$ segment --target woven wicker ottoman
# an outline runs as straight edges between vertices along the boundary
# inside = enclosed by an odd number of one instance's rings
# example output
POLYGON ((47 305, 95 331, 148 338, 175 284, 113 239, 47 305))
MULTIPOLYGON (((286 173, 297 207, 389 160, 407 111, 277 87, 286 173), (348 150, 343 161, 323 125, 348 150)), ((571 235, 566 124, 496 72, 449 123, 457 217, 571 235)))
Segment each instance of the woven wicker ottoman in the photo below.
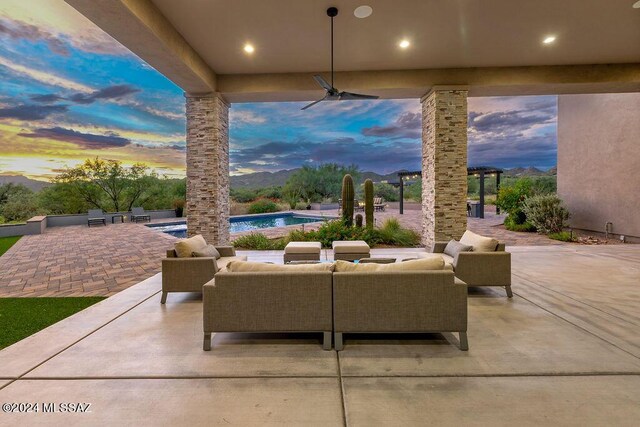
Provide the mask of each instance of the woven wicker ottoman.
POLYGON ((289 242, 286 246, 284 252, 284 264, 288 263, 292 261, 320 261, 321 243, 319 242, 289 242))
POLYGON ((335 260, 341 260, 352 261, 370 257, 370 246, 364 241, 358 240, 356 241, 336 241, 332 242, 335 260))

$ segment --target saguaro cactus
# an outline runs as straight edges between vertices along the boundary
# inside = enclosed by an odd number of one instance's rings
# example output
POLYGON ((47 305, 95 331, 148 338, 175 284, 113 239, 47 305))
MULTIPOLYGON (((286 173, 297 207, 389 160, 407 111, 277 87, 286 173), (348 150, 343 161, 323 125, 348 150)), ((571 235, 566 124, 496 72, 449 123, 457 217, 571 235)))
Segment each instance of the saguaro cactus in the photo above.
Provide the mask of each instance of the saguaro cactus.
POLYGON ((346 225, 351 226, 353 225, 354 207, 354 196, 355 198, 353 180, 350 174, 346 174, 343 178, 342 187, 342 217, 346 225))
POLYGON ((364 185, 365 211, 366 227, 370 229, 374 227, 374 187, 373 183, 371 179, 366 179, 364 185))
POLYGON ((355 217, 355 223, 356 227, 361 228, 362 228, 363 224, 363 218, 361 214, 357 214, 355 217))

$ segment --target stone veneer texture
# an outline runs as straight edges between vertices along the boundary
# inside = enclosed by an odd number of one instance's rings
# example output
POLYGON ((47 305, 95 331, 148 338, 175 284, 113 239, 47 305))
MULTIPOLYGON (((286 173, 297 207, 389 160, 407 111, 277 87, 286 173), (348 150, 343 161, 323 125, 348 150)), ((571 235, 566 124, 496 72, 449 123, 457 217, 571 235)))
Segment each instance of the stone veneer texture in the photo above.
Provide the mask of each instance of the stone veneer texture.
POLYGON ((433 90, 422 99, 422 211, 423 215, 422 226, 422 243, 428 248, 436 241, 443 241, 460 238, 466 229, 467 221, 466 199, 467 195, 467 90, 433 90))
POLYGON ((229 238, 229 106, 219 95, 215 94, 201 95, 186 95, 187 141, 187 184, 186 213, 189 237, 200 233, 207 242, 214 244, 229 244, 229 238))

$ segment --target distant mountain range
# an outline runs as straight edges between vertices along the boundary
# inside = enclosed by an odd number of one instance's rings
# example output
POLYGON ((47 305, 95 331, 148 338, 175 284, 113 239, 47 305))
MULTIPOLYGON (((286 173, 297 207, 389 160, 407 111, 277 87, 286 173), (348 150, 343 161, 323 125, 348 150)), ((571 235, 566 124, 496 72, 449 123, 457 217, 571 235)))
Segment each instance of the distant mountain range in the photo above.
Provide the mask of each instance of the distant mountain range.
MULTIPOLYGON (((276 172, 258 172, 234 176, 230 176, 230 184, 232 188, 255 188, 275 186, 283 186, 291 175, 298 171, 300 168, 278 171, 276 172)), ((394 182, 398 182, 397 172, 383 175, 373 172, 361 172, 359 178, 360 182, 366 179, 370 179, 375 182, 385 181, 394 182)))
MULTIPOLYGON (((272 186, 281 186, 285 184, 289 177, 300 169, 283 170, 274 172, 258 172, 235 176, 231 176, 230 181, 231 188, 256 188, 272 186)), ((557 174, 557 168, 553 167, 546 171, 534 167, 520 168, 504 169, 504 176, 511 176, 515 177, 528 176, 553 176, 557 174)), ((403 170, 383 175, 373 172, 361 172, 359 180, 363 181, 368 178, 375 182, 387 181, 388 182, 398 182, 397 172, 404 172, 407 170, 403 170)))
POLYGON ((46 187, 51 185, 51 183, 43 181, 35 180, 19 175, 0 175, 0 185, 11 183, 18 185, 19 184, 23 185, 33 191, 38 191, 46 187))
POLYGON ((504 176, 511 176, 515 177, 528 176, 553 176, 557 175, 557 167, 554 166, 548 170, 544 171, 534 167, 505 169, 504 172, 504 176))
MULTIPOLYGON (((289 177, 300 169, 283 170, 274 172, 258 172, 234 176, 230 176, 230 185, 234 188, 256 188, 274 186, 281 186, 285 184, 289 177)), ((21 184, 34 191, 38 191, 52 184, 51 183, 32 179, 19 175, 0 175, 0 185, 8 183, 21 184)), ((515 177, 528 176, 553 176, 557 174, 557 168, 553 167, 546 171, 533 167, 525 168, 504 169, 504 176, 511 176, 515 177)), ((387 174, 380 174, 368 171, 360 173, 360 182, 368 178, 375 182, 387 181, 388 182, 398 182, 397 173, 406 171, 402 170, 387 174)))

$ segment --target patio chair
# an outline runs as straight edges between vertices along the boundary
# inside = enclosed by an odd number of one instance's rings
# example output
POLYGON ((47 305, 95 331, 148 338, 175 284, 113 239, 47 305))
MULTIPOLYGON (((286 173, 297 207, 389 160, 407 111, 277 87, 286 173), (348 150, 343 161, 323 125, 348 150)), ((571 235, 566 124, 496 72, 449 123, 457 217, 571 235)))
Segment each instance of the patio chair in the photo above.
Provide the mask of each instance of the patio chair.
POLYGON ((382 197, 375 197, 373 203, 374 201, 374 210, 377 211, 384 211, 386 205, 385 205, 383 200, 382 197))
POLYGON ((132 207, 131 221, 136 223, 141 221, 145 221, 150 222, 150 215, 145 213, 144 208, 140 207, 134 207, 133 209, 132 207))
POLYGON ((93 225, 101 225, 99 224, 106 226, 106 218, 102 210, 100 209, 94 209, 88 211, 88 226, 90 227, 93 225))

